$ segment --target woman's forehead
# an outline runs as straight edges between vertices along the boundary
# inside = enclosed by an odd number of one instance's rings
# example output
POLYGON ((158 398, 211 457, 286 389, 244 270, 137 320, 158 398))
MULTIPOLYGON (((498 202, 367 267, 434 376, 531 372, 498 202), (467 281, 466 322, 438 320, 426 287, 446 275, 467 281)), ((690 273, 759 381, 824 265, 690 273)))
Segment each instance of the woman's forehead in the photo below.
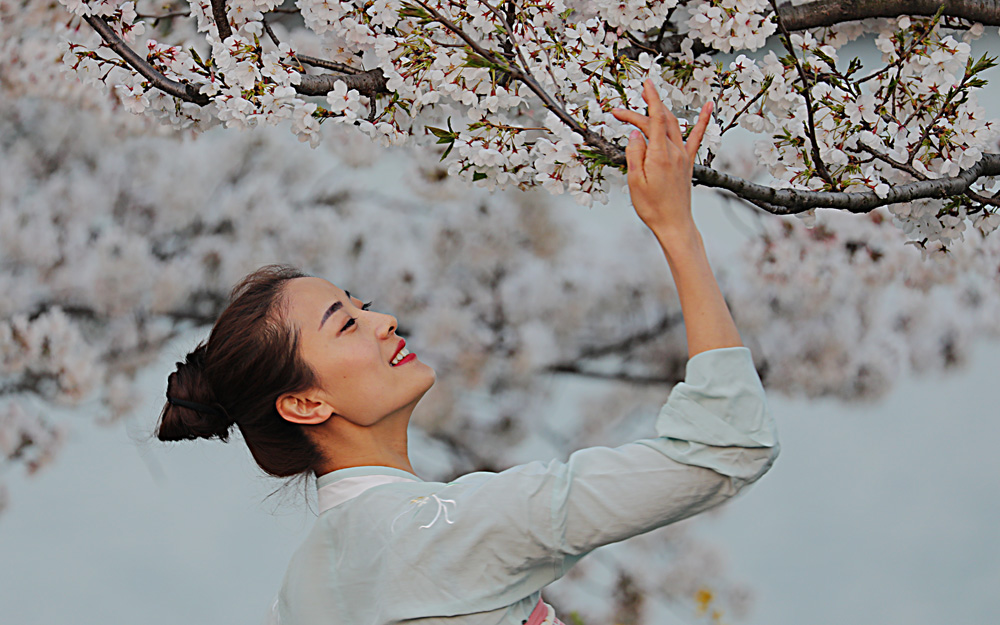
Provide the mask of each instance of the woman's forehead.
POLYGON ((286 287, 285 297, 290 311, 295 317, 301 314, 315 314, 318 307, 320 314, 335 301, 346 301, 346 295, 343 290, 325 279, 316 277, 301 277, 289 281, 286 287))

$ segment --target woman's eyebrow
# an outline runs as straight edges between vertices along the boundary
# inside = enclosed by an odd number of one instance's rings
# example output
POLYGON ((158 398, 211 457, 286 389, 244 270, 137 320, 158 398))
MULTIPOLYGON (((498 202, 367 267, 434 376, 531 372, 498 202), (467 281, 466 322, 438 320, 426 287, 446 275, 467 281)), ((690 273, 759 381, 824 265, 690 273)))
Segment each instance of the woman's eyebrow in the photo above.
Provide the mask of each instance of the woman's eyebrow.
POLYGON ((325 313, 323 313, 323 319, 319 323, 319 330, 323 330, 323 325, 330 316, 331 315, 341 309, 344 305, 338 301, 331 304, 329 308, 327 308, 325 313))
MULTIPOLYGON (((340 301, 330 304, 330 308, 327 308, 325 313, 323 313, 323 319, 320 320, 318 330, 323 330, 323 325, 330 316, 331 315, 341 309, 344 305, 340 301)), ((345 289, 343 294, 347 296, 347 301, 351 301, 351 292, 345 289)))
MULTIPOLYGON (((323 325, 330 316, 345 306, 340 302, 333 302, 323 315, 323 319, 320 320, 318 330, 323 330, 323 325)), ((343 294, 347 296, 347 301, 351 301, 351 292, 345 289, 343 294)))

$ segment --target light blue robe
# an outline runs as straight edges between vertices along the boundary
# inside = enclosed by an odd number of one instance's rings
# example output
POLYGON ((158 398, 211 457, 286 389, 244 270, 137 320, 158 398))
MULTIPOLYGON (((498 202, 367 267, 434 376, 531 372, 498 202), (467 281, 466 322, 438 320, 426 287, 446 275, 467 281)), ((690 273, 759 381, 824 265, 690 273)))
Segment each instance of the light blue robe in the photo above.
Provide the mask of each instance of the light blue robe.
POLYGON ((575 451, 567 461, 533 462, 498 473, 476 472, 447 483, 427 482, 403 470, 378 466, 352 467, 318 477, 320 513, 314 528, 293 556, 269 619, 281 625, 380 625, 394 623, 468 625, 522 625, 539 601, 540 591, 593 549, 681 520, 720 504, 766 472, 778 453, 777 435, 748 348, 739 347, 705 351, 688 360, 685 380, 672 390, 656 421, 657 438, 636 441, 616 448, 596 447, 575 451))

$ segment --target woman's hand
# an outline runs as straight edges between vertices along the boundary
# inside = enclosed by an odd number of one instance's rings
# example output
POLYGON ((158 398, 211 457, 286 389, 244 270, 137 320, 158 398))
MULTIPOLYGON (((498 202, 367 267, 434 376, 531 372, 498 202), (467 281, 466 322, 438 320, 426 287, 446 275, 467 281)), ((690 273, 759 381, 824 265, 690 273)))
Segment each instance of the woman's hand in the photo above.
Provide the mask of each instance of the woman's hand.
POLYGON ((662 103, 651 81, 644 83, 643 97, 648 106, 649 117, 631 111, 616 109, 612 113, 620 120, 635 125, 649 140, 648 146, 639 131, 633 131, 626 149, 630 194, 637 214, 656 236, 670 266, 683 312, 690 357, 710 349, 741 346, 742 342, 710 267, 701 237, 696 228, 691 213, 691 182, 694 160, 708 124, 712 107, 710 102, 703 107, 686 143, 682 139, 678 120, 662 103))
POLYGON ((644 82, 643 97, 648 107, 648 116, 622 109, 613 109, 612 113, 617 119, 634 125, 640 130, 633 130, 626 151, 628 170, 627 178, 633 205, 639 217, 653 232, 658 234, 693 226, 691 211, 691 180, 695 158, 710 119, 712 103, 707 103, 702 109, 698 119, 685 144, 677 119, 661 101, 650 79, 644 82), (648 145, 642 134, 649 139, 648 145))

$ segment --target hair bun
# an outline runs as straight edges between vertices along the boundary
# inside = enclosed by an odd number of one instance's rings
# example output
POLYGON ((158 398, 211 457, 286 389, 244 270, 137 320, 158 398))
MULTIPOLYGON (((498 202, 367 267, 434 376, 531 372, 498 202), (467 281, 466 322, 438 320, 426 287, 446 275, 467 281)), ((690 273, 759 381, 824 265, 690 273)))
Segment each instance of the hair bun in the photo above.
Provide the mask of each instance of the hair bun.
POLYGON ((178 362, 176 370, 168 376, 167 393, 168 400, 161 413, 156 433, 160 441, 190 440, 200 438, 217 438, 226 441, 234 421, 218 402, 204 375, 205 342, 200 344, 188 354, 184 362, 178 362))

